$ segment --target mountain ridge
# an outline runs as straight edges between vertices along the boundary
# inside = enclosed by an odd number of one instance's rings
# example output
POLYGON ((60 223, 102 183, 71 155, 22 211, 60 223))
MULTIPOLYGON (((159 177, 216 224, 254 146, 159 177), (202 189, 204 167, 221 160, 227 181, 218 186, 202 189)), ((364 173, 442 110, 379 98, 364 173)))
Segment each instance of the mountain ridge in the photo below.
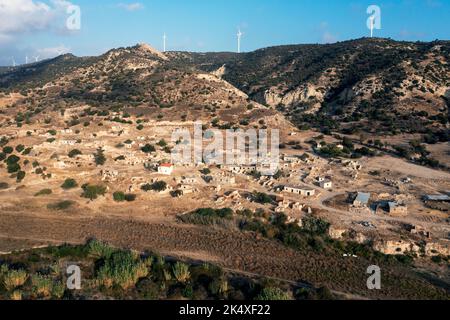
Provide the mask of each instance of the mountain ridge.
MULTIPOLYGON (((274 46, 240 54, 227 52, 205 53, 182 52, 176 51, 162 53, 145 44, 112 49, 100 56, 79 58, 69 54, 38 63, 9 69, 0 73, 0 88, 6 92, 10 90, 37 91, 53 87, 53 92, 58 92, 58 86, 53 85, 60 80, 59 93, 52 98, 60 97, 71 99, 72 103, 113 105, 119 103, 132 107, 141 106, 168 108, 179 105, 190 108, 201 106, 214 109, 218 106, 226 107, 254 105, 271 107, 284 114, 298 127, 315 127, 325 132, 338 131, 352 133, 358 130, 384 134, 410 133, 437 134, 445 141, 448 137, 448 113, 450 94, 450 71, 448 60, 450 53, 450 41, 416 42, 400 42, 389 39, 375 38, 364 38, 331 44, 309 44, 274 46)), ((53 97, 48 91, 40 94, 46 97, 53 97)), ((210 119, 218 115, 211 112, 210 119)))

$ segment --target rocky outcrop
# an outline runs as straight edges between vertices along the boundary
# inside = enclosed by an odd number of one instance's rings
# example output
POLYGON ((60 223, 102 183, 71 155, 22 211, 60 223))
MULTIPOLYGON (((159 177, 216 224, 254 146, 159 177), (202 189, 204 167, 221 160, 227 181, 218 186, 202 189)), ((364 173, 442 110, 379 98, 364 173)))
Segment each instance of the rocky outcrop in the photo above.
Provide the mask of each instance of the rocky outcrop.
POLYGON ((425 254, 428 256, 436 256, 441 255, 446 256, 450 256, 450 241, 446 241, 441 243, 433 242, 427 243, 425 247, 425 254))
POLYGON ((276 106, 280 104, 287 106, 291 106, 296 105, 302 103, 306 103, 314 101, 318 102, 323 101, 324 95, 322 92, 318 91, 316 87, 310 84, 309 84, 296 88, 296 89, 283 94, 275 86, 265 92, 264 98, 266 103, 270 106, 276 106))
POLYGON ((387 255, 396 255, 405 254, 411 252, 419 252, 420 248, 418 245, 411 241, 401 240, 380 240, 375 242, 373 246, 374 250, 381 252, 387 255))

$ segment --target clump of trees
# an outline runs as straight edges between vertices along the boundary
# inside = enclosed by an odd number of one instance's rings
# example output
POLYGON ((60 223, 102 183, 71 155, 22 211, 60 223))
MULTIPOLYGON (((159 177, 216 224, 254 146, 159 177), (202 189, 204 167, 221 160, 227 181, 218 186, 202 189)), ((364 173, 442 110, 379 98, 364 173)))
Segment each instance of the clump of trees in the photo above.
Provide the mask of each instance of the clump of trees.
POLYGON ((156 151, 156 149, 153 145, 147 144, 145 146, 141 148, 141 151, 145 153, 151 153, 156 151))
POLYGON ((94 200, 101 196, 105 195, 106 191, 106 187, 101 185, 96 185, 84 184, 82 187, 83 193, 82 191, 81 197, 86 198, 92 200, 94 200))
POLYGON ((134 194, 125 194, 124 192, 118 191, 113 193, 113 197, 114 201, 119 202, 123 202, 125 201, 130 202, 135 201, 135 200, 137 196, 134 194))
POLYGON ((163 181, 158 181, 151 184, 145 184, 141 186, 141 189, 146 192, 151 191, 161 192, 166 190, 167 188, 167 183, 163 181))
POLYGON ((94 156, 95 164, 98 166, 103 166, 106 162, 106 158, 104 154, 104 150, 102 148, 98 148, 96 152, 95 154, 94 152, 94 156))

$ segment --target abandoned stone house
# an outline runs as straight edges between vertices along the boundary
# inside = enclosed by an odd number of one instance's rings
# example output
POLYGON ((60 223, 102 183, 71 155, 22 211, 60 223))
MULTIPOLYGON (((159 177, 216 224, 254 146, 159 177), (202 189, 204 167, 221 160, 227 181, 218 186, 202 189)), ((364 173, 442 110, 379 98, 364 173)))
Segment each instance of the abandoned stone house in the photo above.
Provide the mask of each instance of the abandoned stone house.
POLYGON ((340 228, 334 226, 330 226, 328 233, 329 233, 330 238, 337 240, 343 239, 345 234, 347 231, 346 229, 340 228))
POLYGON ((245 173, 242 167, 238 165, 221 165, 220 168, 227 171, 237 174, 245 173))
POLYGON ((398 204, 399 203, 395 202, 390 201, 389 203, 388 201, 388 209, 389 215, 397 217, 403 217, 408 215, 408 213, 407 206, 398 204))
POLYGON ((300 163, 301 159, 296 156, 286 155, 283 156, 283 161, 290 163, 296 164, 294 163, 300 163))
POLYGON ((370 196, 371 196, 370 193, 366 193, 358 192, 356 197, 353 202, 353 206, 358 208, 367 207, 369 202, 370 196))
POLYGON ((236 182, 235 177, 230 175, 214 175, 211 181, 215 184, 235 184, 236 182))
POLYGON ((180 184, 179 188, 177 189, 183 192, 182 193, 183 195, 190 194, 195 192, 195 190, 191 185, 185 184, 180 184))
POLYGON ((431 232, 426 230, 421 226, 415 225, 411 225, 407 227, 407 229, 410 233, 414 235, 418 235, 424 237, 428 239, 431 239, 431 232))
POLYGON ((102 176, 102 181, 108 181, 113 182, 117 180, 119 176, 119 172, 116 170, 107 170, 105 169, 100 171, 100 175, 102 176))
POLYGON ((283 191, 286 192, 296 194, 304 196, 313 196, 315 195, 315 191, 314 189, 298 187, 296 186, 285 185, 283 191))
POLYGON ((279 168, 279 167, 278 163, 261 163, 263 164, 258 164, 256 167, 256 171, 257 171, 263 176, 273 176, 278 172, 279 168))
POLYGON ((332 181, 327 179, 324 180, 319 182, 320 187, 324 189, 331 189, 332 187, 332 181))
POLYGON ((182 177, 181 182, 183 184, 193 184, 197 183, 197 179, 194 177, 182 177))
POLYGON ((450 202, 450 197, 448 195, 444 195, 438 194, 440 195, 425 195, 424 198, 425 201, 436 202, 450 202))
POLYGON ((60 140, 58 143, 58 144, 64 146, 62 145, 73 146, 77 144, 77 140, 60 140))

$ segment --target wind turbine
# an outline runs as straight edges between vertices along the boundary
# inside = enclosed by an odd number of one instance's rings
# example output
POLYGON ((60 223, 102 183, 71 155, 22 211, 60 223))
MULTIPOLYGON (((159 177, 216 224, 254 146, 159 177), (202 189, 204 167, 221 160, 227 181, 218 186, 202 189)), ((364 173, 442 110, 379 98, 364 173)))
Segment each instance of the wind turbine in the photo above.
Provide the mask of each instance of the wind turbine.
POLYGON ((39 55, 34 57, 35 61, 36 62, 40 61, 39 60, 40 55, 39 57, 39 55))
POLYGON ((242 52, 241 51, 241 38, 243 35, 243 34, 240 29, 239 27, 237 35, 238 41, 238 53, 242 52))
POLYGON ((166 52, 166 42, 167 38, 166 33, 164 33, 163 38, 163 52, 166 52))
POLYGON ((16 62, 14 57, 12 57, 13 67, 16 67, 16 62))
POLYGON ((368 19, 370 19, 370 37, 373 38, 374 24, 375 24, 374 21, 375 17, 373 16, 372 16, 368 19))
POLYGON ((28 56, 26 56, 25 59, 26 64, 28 64, 28 56))

